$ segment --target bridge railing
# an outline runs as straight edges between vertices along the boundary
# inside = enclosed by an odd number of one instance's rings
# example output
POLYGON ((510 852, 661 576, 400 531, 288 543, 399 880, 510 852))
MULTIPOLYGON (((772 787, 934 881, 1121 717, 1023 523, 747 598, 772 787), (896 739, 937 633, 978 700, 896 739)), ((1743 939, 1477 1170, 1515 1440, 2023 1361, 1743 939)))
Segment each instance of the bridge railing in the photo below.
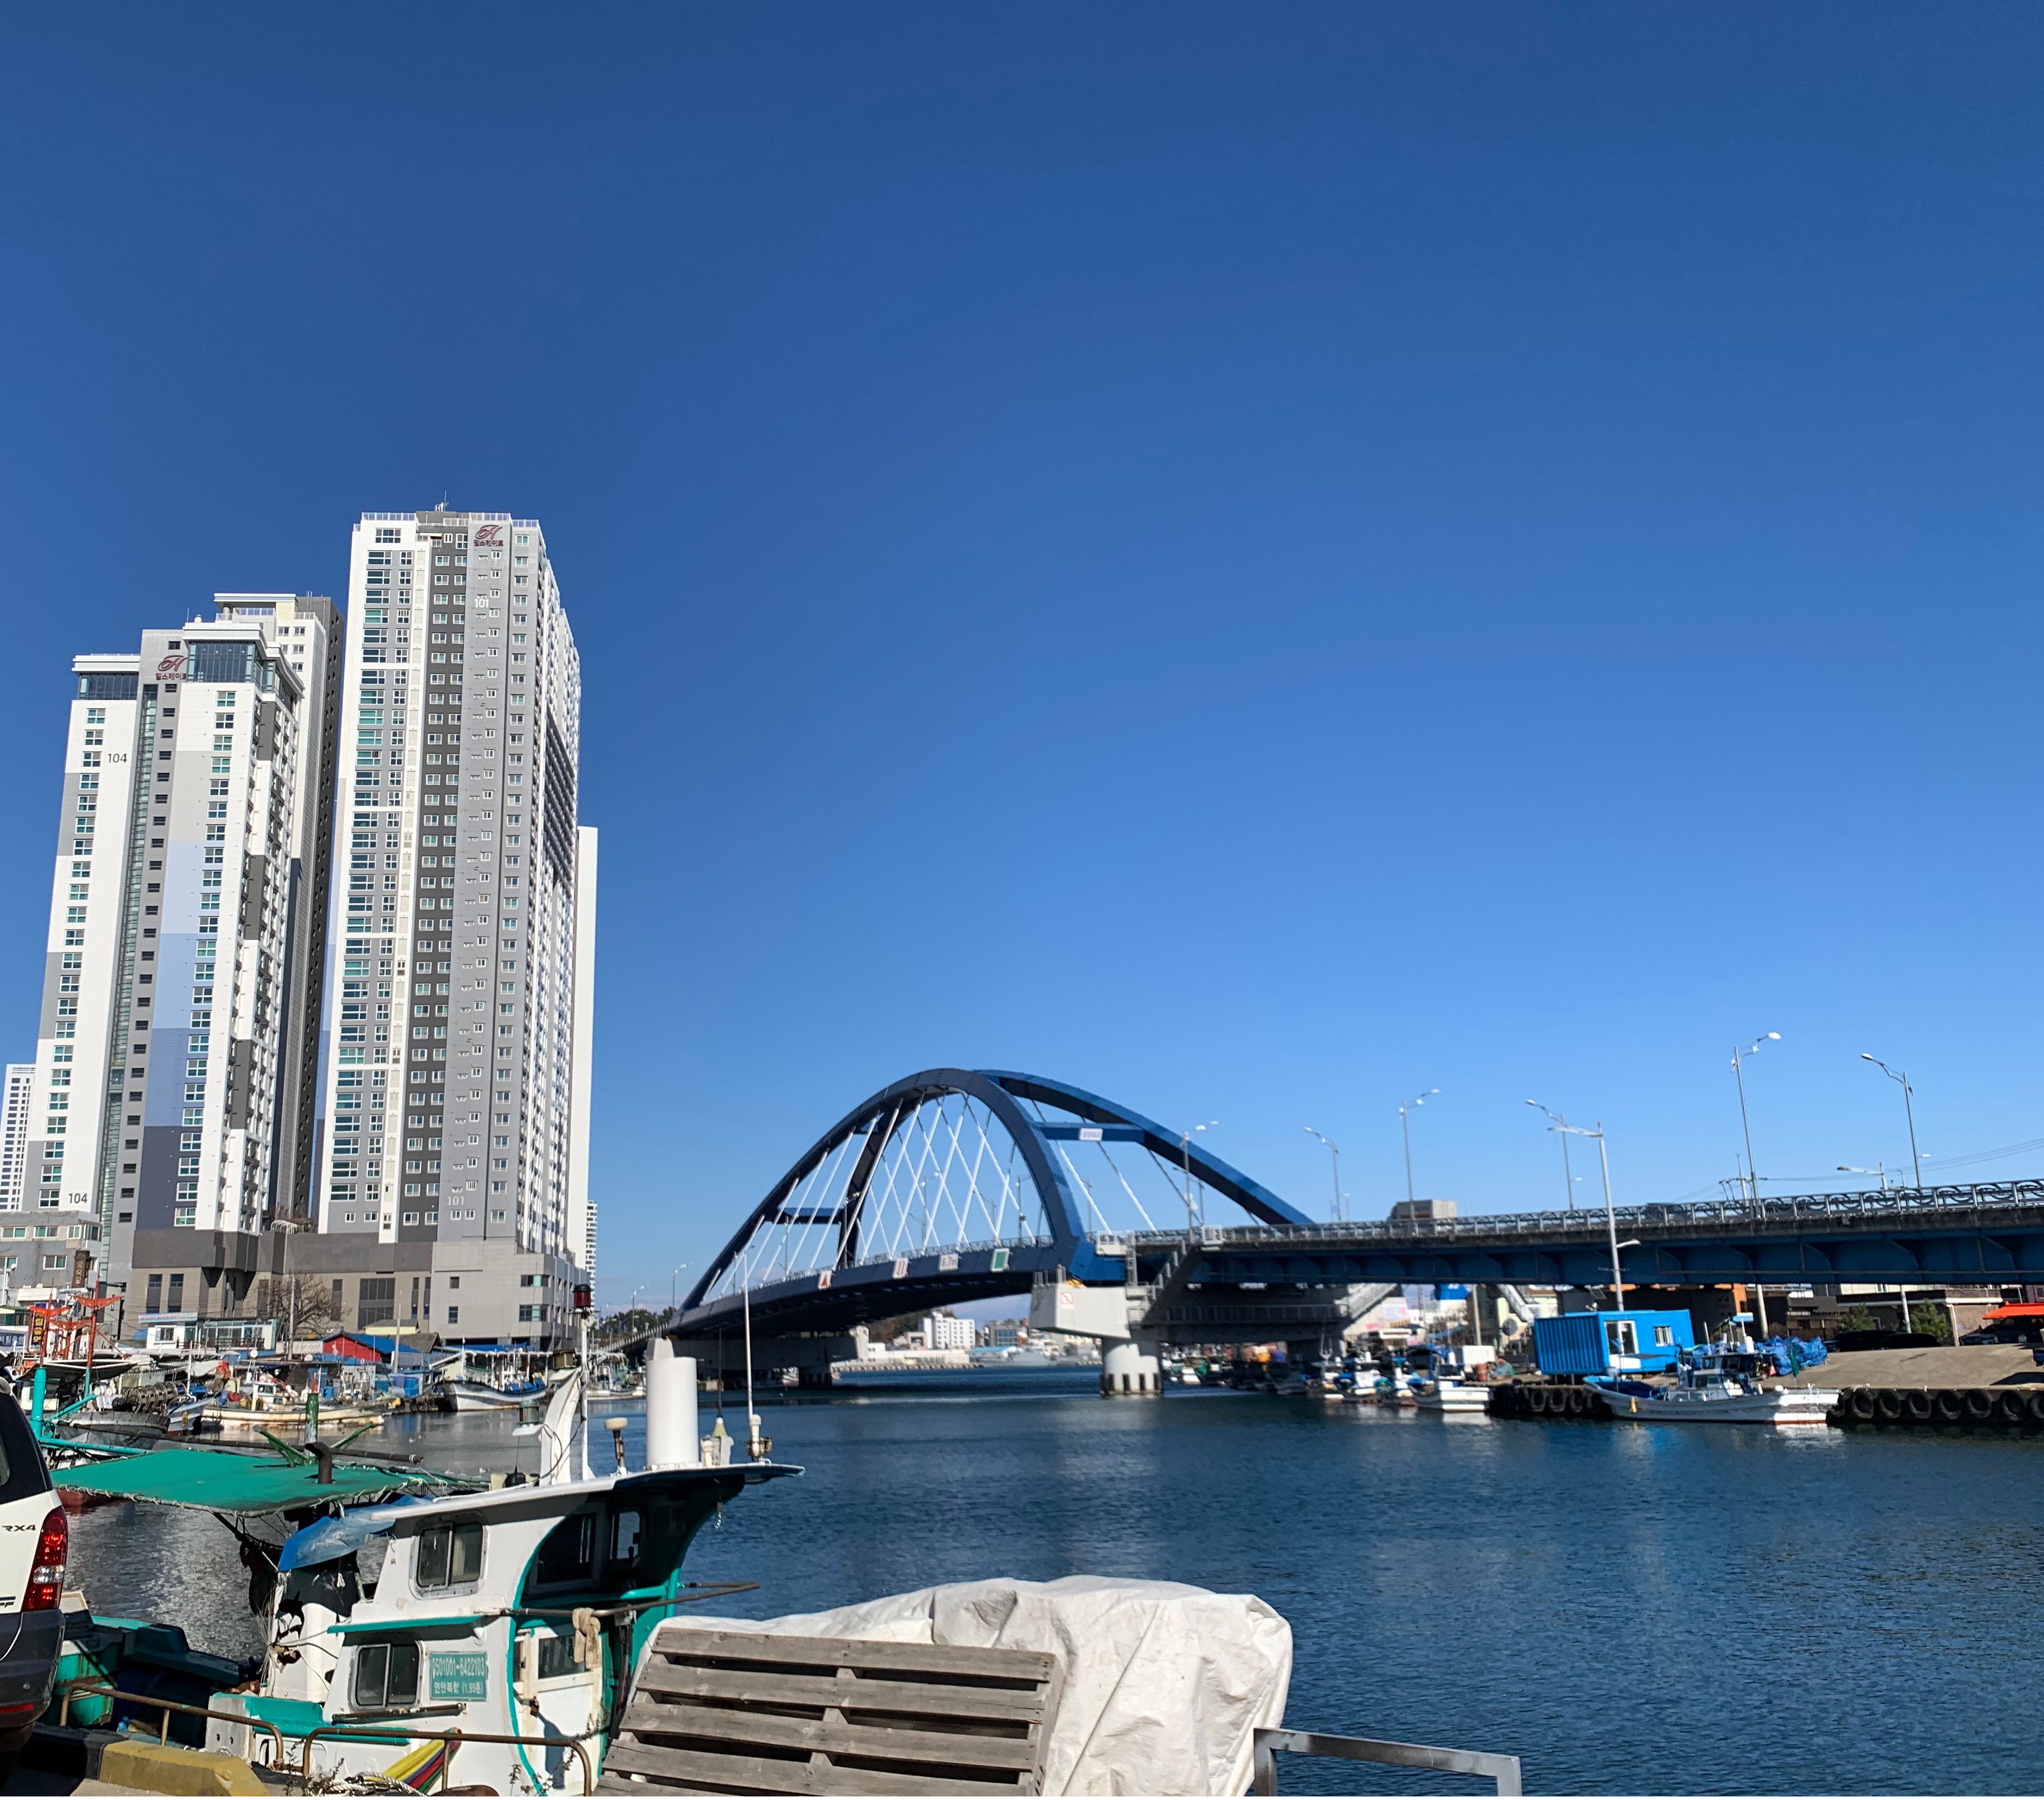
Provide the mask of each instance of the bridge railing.
MULTIPOLYGON (((1621 1232, 1708 1229, 1811 1223, 1924 1222, 1950 1224, 1987 1213, 2034 1211, 2044 1217, 2044 1181, 2018 1181, 1938 1187, 1693 1202, 1655 1202, 1615 1210, 1621 1232)), ((1471 1215, 1450 1219, 1350 1221, 1290 1226, 1243 1225, 1200 1227, 1189 1235, 1216 1248, 1304 1240, 1417 1242, 1554 1237, 1574 1233, 1600 1241, 1608 1231, 1602 1210, 1471 1215)), ((1188 1240, 1184 1230, 1115 1233, 1111 1240, 1142 1251, 1159 1251, 1188 1240)))

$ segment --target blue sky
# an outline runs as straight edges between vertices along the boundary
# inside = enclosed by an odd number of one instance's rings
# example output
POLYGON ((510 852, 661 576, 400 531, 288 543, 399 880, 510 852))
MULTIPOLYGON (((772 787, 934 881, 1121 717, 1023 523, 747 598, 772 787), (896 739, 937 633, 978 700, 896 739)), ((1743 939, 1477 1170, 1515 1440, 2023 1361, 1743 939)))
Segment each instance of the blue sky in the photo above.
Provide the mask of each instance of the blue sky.
MULTIPOLYGON (((67 662, 230 590, 339 590, 355 514, 450 500, 544 520, 585 659, 582 816, 605 831, 594 1158, 608 1296, 710 1252, 801 1146, 866 1092, 932 1063, 1035 1069, 1177 1122, 1218 1117, 1213 1149, 1316 1212, 1328 1183, 1308 1123, 1339 1138, 1354 1206, 1375 1213, 1402 1192, 1397 1101, 1437 1087, 1415 1131, 1420 1188, 1484 1210, 1554 1202, 1562 1178, 1527 1096, 1607 1124, 1621 1198, 1672 1198, 1729 1176, 1739 1144, 1731 1044, 1780 1030, 1750 1073, 1760 1169, 1788 1184, 1908 1154, 1897 1094, 1858 1052, 1908 1068, 1928 1158, 2041 1139, 2036 750, 2043 17, 2019 6, 1129 4, 17 8, 0 26, 10 99, 0 114, 0 493, 12 625, 0 825, 24 852, 1 891, 0 1027, 29 1048, 67 662)), ((2034 1153, 1954 1168, 1954 1179, 2044 1171, 2034 1153)))

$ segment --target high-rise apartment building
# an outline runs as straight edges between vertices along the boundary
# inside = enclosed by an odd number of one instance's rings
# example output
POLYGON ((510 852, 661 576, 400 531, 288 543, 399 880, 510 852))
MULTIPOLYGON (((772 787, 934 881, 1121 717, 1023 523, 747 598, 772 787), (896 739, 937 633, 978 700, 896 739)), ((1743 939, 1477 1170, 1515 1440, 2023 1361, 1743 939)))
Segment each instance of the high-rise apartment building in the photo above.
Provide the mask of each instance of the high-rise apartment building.
POLYGON ((350 566, 350 646, 340 737, 340 829, 346 887, 335 916, 336 971, 318 1225, 329 1247, 294 1246, 294 1266, 374 1261, 339 1240, 382 1246, 390 1274, 372 1298, 365 1288, 356 1322, 429 1325, 447 1340, 544 1342, 564 1329, 576 1262, 586 1253, 586 1044, 595 886, 595 834, 575 825, 580 687, 578 655, 538 522, 439 509, 414 513, 366 513, 355 528, 350 566))
MULTIPOLYGON (((209 1263, 216 1278, 236 1272, 213 1252, 185 1254, 197 1234, 254 1235, 277 1211, 303 1210, 298 1184, 311 1165, 301 1122, 306 1059, 316 1056, 331 795, 329 744, 337 694, 334 606, 323 597, 222 595, 213 619, 143 633, 139 654, 77 657, 21 1207, 36 1223, 3 1227, 9 1236, 78 1239, 93 1247, 98 1279, 121 1289, 137 1263, 209 1263)), ((52 1250, 40 1258, 45 1271, 64 1260, 52 1250)))
POLYGON ((28 1129, 35 1063, 6 1064, 3 1087, 0 1087, 0 1210, 21 1210, 27 1159, 28 1129))

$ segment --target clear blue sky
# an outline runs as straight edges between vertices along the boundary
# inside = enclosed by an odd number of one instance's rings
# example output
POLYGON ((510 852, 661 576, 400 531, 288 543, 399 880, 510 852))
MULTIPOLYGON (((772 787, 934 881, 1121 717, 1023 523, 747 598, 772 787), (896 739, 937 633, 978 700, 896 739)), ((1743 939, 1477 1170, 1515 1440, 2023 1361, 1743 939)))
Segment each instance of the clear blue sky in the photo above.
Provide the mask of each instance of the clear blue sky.
MULTIPOLYGON (((1781 1031, 1750 1072, 1761 1171, 1791 1179, 1908 1155, 1897 1094, 1857 1052, 1908 1067, 1934 1159, 2042 1138, 2037 755, 2044 13, 2014 4, 1153 5, 16 7, 0 26, 9 102, 0 112, 0 487, 10 629, 0 825, 20 852, 0 894, 6 1053, 29 1050, 68 660, 232 590, 340 590, 355 515, 440 499, 544 520, 585 658, 582 813, 605 832, 595 1165, 609 1297, 709 1252, 809 1138, 870 1090, 930 1063, 1033 1068, 1178 1121, 1218 1117, 1214 1149, 1316 1212, 1328 1183, 1308 1123, 1339 1137, 1354 1205, 1378 1213, 1400 1191, 1397 1100, 1437 1087, 1416 1131, 1420 1188, 1483 1210, 1554 1202, 1562 1176, 1527 1096, 1607 1123, 1622 1198, 1674 1198, 1732 1172, 1734 1040, 1781 1031)), ((1992 1177, 2044 1169, 2022 1155, 1956 1171, 1992 1177)))

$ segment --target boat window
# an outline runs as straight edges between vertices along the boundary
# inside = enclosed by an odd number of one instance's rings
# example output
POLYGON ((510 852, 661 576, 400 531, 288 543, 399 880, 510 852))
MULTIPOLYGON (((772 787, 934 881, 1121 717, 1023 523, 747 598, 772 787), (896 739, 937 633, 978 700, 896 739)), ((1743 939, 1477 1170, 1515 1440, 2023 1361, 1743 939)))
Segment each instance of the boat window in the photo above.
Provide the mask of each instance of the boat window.
POLYGON ((642 1537, 642 1518, 636 1510, 618 1510, 613 1517, 608 1560, 611 1563, 630 1565, 636 1563, 642 1537))
POLYGON ((414 1706, 417 1701, 418 1647, 413 1643, 364 1645, 356 1651, 352 1691, 353 1705, 358 1710, 380 1710, 414 1706))
POLYGON ((482 1527, 479 1521, 467 1521, 430 1526, 420 1533, 415 1563, 415 1587, 421 1590, 474 1584, 479 1579, 482 1562, 482 1527))
POLYGON ((585 1511, 566 1518, 551 1531, 542 1544, 536 1562, 535 1580, 541 1587, 590 1581, 594 1576, 596 1539, 597 1514, 585 1511))

